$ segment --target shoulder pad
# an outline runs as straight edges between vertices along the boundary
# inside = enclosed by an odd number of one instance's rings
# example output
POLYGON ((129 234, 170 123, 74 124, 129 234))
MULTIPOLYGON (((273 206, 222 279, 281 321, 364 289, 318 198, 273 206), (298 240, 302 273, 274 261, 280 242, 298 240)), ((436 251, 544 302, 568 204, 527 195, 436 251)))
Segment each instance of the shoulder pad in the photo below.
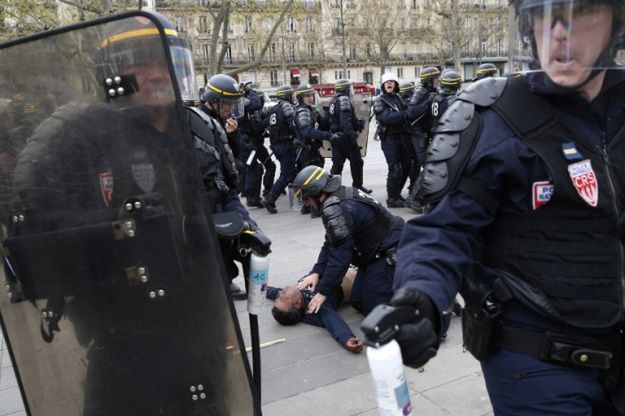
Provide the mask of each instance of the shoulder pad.
POLYGON ((294 108, 291 104, 285 103, 282 110, 284 116, 288 118, 293 116, 295 112, 294 108))
POLYGON ((296 125, 299 129, 303 129, 303 128, 312 126, 313 125, 313 121, 311 117, 310 111, 308 111, 308 109, 300 107, 296 110, 295 115, 295 121, 296 125))
POLYGON ((380 111, 384 110, 384 104, 382 100, 378 98, 379 99, 376 99, 373 106, 373 110, 376 114, 382 112, 380 111))
POLYGON ((441 133, 459 131, 466 129, 470 124, 475 112, 475 106, 473 103, 461 100, 455 100, 447 109, 442 116, 437 122, 433 130, 436 133, 441 133))
POLYGON ((323 203, 321 211, 322 217, 322 221, 326 230, 326 235, 330 243, 337 243, 345 239, 351 234, 346 222, 340 203, 341 199, 336 196, 331 196, 323 203))
POLYGON ((351 109, 351 103, 348 97, 346 96, 339 96, 337 100, 339 109, 341 111, 347 111, 351 109))
POLYGON ((473 83, 458 94, 458 99, 464 101, 471 102, 479 106, 487 107, 493 104, 501 95, 505 87, 508 80, 507 78, 494 78, 490 77, 473 83))

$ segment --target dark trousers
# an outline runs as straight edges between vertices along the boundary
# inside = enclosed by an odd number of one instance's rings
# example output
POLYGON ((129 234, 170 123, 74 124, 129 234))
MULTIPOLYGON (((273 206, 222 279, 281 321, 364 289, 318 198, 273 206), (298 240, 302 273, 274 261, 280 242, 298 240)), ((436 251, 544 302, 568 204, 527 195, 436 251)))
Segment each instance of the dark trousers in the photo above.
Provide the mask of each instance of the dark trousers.
POLYGON ((284 191, 289 183, 291 183, 295 176, 296 152, 292 147, 279 144, 271 146, 275 157, 277 158, 280 165, 280 174, 273 186, 270 193, 276 198, 284 191))
POLYGON ((258 199, 260 198, 261 190, 261 184, 264 189, 263 196, 270 191, 274 180, 276 168, 275 164, 271 159, 270 155, 266 147, 261 142, 255 146, 256 154, 250 165, 246 167, 246 174, 245 179, 244 194, 247 198, 258 199))
POLYGON ((342 137, 340 143, 332 145, 332 166, 331 171, 332 175, 342 175, 344 165, 346 160, 349 160, 350 164, 350 169, 354 185, 362 186, 363 180, 362 176, 364 162, 360 153, 359 147, 355 139, 344 137, 342 137))
POLYGON ((363 266, 359 266, 352 290, 350 302, 360 313, 367 314, 377 305, 389 302, 393 292, 392 289, 393 277, 396 266, 389 265, 385 257, 363 266))
POLYGON ((604 391, 597 370, 567 367, 542 361, 528 355, 517 353, 503 349, 482 363, 482 367, 489 395, 495 416, 533 416, 542 415, 557 416, 591 416, 604 399, 604 391))
POLYGON ((411 169, 411 153, 408 148, 406 138, 399 135, 384 138, 381 142, 381 147, 387 163, 388 168, 387 179, 387 193, 389 199, 399 199, 403 188, 410 173, 411 169))

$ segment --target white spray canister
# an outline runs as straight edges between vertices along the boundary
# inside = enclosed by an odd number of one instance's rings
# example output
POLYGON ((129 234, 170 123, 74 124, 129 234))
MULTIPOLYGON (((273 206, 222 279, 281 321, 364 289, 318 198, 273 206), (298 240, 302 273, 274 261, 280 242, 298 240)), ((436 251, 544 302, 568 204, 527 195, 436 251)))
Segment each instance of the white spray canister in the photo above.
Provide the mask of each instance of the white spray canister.
POLYGON ((405 377, 400 347, 396 341, 393 339, 384 345, 368 346, 366 352, 376 392, 378 407, 380 416, 405 416, 412 415, 412 409, 408 387, 405 377))
POLYGON ((266 305, 266 293, 268 284, 269 264, 269 256, 259 256, 253 253, 252 252, 250 263, 250 271, 248 289, 248 313, 255 315, 259 315, 264 312, 266 305))

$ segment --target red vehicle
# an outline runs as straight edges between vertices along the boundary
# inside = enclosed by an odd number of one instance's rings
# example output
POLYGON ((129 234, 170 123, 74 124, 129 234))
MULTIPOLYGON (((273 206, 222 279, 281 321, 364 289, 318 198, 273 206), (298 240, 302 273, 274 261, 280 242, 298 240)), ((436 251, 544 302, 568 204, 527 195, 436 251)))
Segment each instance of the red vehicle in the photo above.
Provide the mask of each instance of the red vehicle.
MULTIPOLYGON (((330 97, 334 95, 334 83, 329 84, 316 84, 311 86, 319 93, 320 98, 330 97)), ((375 95, 375 88, 371 85, 364 82, 353 82, 354 94, 370 93, 372 96, 375 95)))

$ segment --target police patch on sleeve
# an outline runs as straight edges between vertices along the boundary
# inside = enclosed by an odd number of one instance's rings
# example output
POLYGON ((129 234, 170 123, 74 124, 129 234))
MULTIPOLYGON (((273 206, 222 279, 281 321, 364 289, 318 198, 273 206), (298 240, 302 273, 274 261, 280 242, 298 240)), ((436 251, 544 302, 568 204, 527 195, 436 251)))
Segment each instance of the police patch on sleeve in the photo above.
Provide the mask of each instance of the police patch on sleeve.
POLYGON ((548 203, 552 197, 554 189, 553 183, 550 181, 541 181, 533 183, 532 188, 532 205, 534 210, 535 210, 548 203))
POLYGON ((599 191, 595 173, 592 167, 590 159, 588 159, 575 163, 568 166, 569 175, 576 190, 586 203, 593 207, 596 207, 598 203, 598 195, 599 191))
POLYGON ((105 171, 107 172, 100 173, 99 177, 100 181, 100 188, 103 201, 106 207, 108 207, 112 201, 113 189, 113 176, 111 171, 105 171))

